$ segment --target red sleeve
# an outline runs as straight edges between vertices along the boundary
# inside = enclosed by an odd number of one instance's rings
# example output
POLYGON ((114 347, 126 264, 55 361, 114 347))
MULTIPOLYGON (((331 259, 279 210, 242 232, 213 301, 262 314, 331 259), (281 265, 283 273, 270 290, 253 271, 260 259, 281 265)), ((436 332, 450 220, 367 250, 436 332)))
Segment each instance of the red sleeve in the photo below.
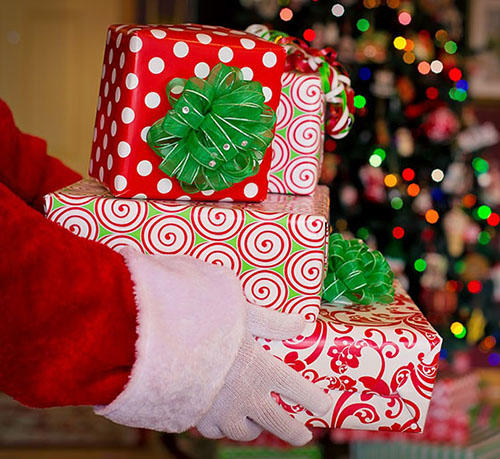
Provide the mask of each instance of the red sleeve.
POLYGON ((75 182, 82 177, 58 160, 46 154, 46 142, 42 139, 27 134, 21 133, 15 125, 12 114, 8 106, 0 98, 0 182, 4 184, 14 193, 26 202, 39 210, 43 208, 41 198, 46 194, 75 182))
POLYGON ((40 139, 20 133, 15 126, 9 108, 0 99, 0 247, 2 251, 0 259, 0 390, 27 405, 38 407, 69 405, 87 405, 108 404, 121 392, 128 379, 135 357, 136 327, 136 309, 130 275, 121 256, 105 246, 79 238, 46 219, 26 204, 33 204, 47 192, 75 181, 80 177, 58 161, 46 155, 45 143, 40 139))

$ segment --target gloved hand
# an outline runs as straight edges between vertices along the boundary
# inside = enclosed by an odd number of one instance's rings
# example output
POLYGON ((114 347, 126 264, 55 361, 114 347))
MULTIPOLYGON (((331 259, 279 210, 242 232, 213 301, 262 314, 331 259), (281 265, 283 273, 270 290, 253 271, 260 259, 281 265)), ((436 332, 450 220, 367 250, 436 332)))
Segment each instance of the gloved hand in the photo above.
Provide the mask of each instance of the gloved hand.
POLYGON ((228 373, 223 386, 209 410, 196 426, 201 434, 210 438, 218 438, 227 437, 234 440, 243 441, 253 440, 265 429, 289 443, 296 446, 304 445, 311 440, 312 434, 302 423, 294 419, 282 409, 270 395, 273 391, 303 406, 317 415, 325 414, 332 402, 329 396, 320 388, 304 378, 295 371, 263 349, 255 340, 253 335, 265 338, 282 340, 296 337, 304 329, 305 322, 300 315, 286 314, 249 304, 248 308, 247 331, 234 363, 228 373))
POLYGON ((290 416, 273 400, 271 393, 275 392, 302 405, 317 415, 323 415, 332 404, 330 397, 321 389, 266 351, 255 340, 255 336, 279 340, 293 338, 301 333, 306 323, 300 315, 281 313, 250 304, 244 296, 239 279, 228 269, 185 256, 162 256, 141 254, 130 247, 121 251, 132 278, 137 306, 137 326, 136 359, 126 387, 109 405, 96 407, 95 412, 121 424, 169 432, 182 432, 196 425, 203 435, 213 438, 225 436, 237 440, 252 440, 264 429, 295 445, 301 445, 309 441, 312 436, 308 429, 290 416))

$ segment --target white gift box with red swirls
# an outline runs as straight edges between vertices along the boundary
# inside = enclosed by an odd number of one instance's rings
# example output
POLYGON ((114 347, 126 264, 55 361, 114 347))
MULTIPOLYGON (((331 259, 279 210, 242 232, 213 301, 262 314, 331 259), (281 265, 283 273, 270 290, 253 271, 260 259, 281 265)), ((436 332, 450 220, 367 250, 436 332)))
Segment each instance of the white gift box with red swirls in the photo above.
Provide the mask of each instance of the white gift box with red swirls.
POLYGON ((169 255, 183 254, 230 268, 240 279, 246 296, 252 302, 284 312, 303 314, 308 320, 315 320, 319 312, 321 291, 326 265, 328 230, 329 195, 327 187, 318 187, 312 196, 296 196, 272 194, 262 203, 197 202, 114 198, 103 185, 92 179, 86 179, 45 197, 46 217, 78 235, 104 244, 114 249, 129 245, 145 253, 169 255))
POLYGON ((324 388, 332 398, 332 407, 326 415, 318 417, 298 405, 290 404, 276 396, 280 404, 292 415, 310 426, 329 427, 353 429, 419 432, 423 429, 433 389, 442 340, 400 285, 396 283, 395 299, 391 304, 355 305, 323 305, 317 321, 308 325, 303 335, 293 340, 283 341, 258 340, 268 350, 310 380, 324 388))

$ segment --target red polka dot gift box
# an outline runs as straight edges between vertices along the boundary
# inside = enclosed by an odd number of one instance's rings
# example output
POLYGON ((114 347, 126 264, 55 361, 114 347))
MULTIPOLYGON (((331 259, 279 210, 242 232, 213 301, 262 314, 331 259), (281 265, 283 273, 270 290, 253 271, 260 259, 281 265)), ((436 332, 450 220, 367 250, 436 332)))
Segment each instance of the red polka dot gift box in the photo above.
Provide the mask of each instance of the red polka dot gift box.
POLYGON ((272 156, 271 140, 274 133, 274 117, 279 105, 285 52, 282 47, 247 33, 214 26, 185 24, 181 25, 112 25, 108 30, 97 109, 89 174, 103 183, 114 196, 134 198, 210 200, 263 201, 267 195, 268 177, 272 156), (260 107, 260 111, 251 113, 269 128, 263 137, 242 111, 250 105, 242 95, 244 90, 253 103, 260 107), (229 116, 221 117, 219 111, 210 120, 193 118, 198 112, 200 101, 207 101, 201 111, 204 117, 208 110, 224 110, 224 103, 229 108, 229 97, 236 108, 225 109, 229 116), (231 78, 217 78, 219 69, 237 69, 231 78), (182 150, 190 153, 189 164, 180 160, 182 150), (244 124, 248 137, 236 142, 244 124), (266 145, 255 148, 260 139, 269 138, 266 145), (194 105, 189 105, 193 99, 192 87, 196 89, 194 105), (183 82, 173 86, 173 79, 183 82), (211 85, 217 89, 210 93, 211 85))
POLYGON ((301 196, 270 194, 262 203, 238 203, 114 198, 102 184, 92 179, 86 179, 45 197, 45 215, 51 220, 77 235, 104 244, 115 250, 127 244, 147 254, 188 255, 204 261, 228 267, 239 277, 244 293, 249 300, 260 305, 289 313, 300 313, 310 320, 316 320, 320 306, 322 286, 326 267, 329 208, 329 192, 327 187, 319 186, 312 196, 301 196))

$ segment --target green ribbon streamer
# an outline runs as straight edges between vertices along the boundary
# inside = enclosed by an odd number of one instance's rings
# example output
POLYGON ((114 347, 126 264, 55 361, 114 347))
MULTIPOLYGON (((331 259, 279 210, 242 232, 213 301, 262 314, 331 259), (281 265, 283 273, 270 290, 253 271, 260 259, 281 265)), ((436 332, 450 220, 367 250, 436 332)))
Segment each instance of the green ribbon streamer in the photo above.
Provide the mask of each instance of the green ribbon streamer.
POLYGON ((378 250, 371 250, 360 240, 347 240, 337 233, 330 235, 329 244, 328 272, 324 282, 323 299, 331 304, 343 296, 353 302, 365 305, 376 303, 390 303, 394 300, 393 273, 383 255, 378 250))
POLYGON ((168 83, 166 90, 171 107, 166 116, 153 124, 147 133, 147 143, 163 159, 159 167, 166 174, 177 179, 185 191, 189 193, 212 190, 219 191, 227 188, 257 173, 265 153, 273 138, 272 130, 276 117, 275 112, 264 103, 265 99, 262 86, 259 82, 244 80, 240 68, 217 64, 205 80, 195 77, 188 79, 175 78, 168 83))

